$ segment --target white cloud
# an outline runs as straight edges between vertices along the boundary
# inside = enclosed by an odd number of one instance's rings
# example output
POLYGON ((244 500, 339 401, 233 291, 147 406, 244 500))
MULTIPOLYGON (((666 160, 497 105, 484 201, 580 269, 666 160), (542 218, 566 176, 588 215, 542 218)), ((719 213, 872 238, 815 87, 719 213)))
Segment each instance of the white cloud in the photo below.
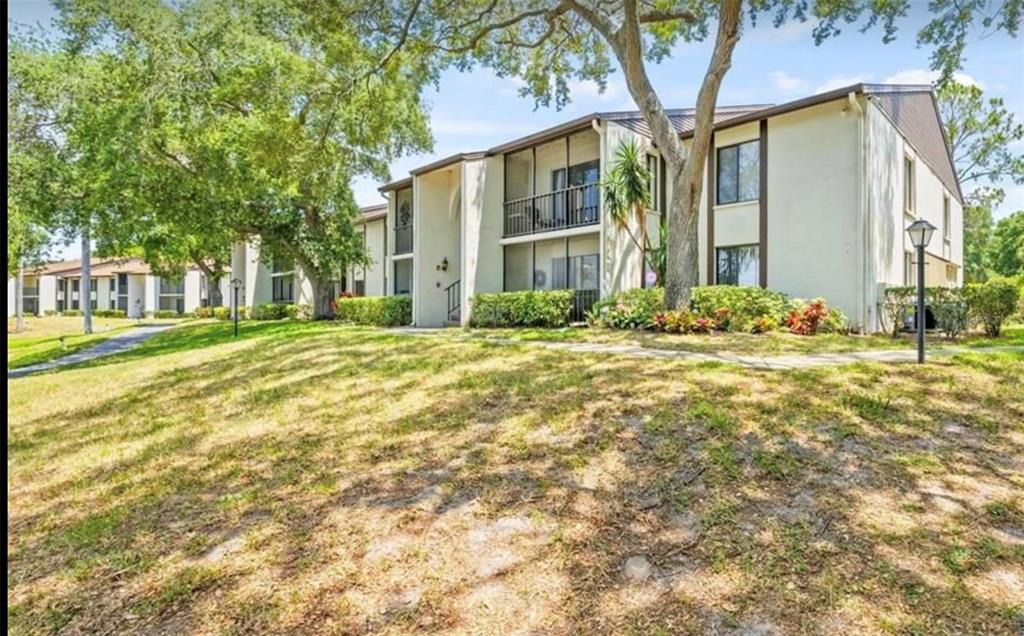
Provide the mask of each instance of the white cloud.
MULTIPOLYGON (((939 72, 921 68, 903 70, 891 75, 884 79, 884 83, 889 84, 932 84, 939 78, 939 72)), ((960 72, 955 72, 952 79, 961 84, 977 86, 983 89, 983 85, 970 75, 960 72)))
POLYGON ((610 101, 621 101, 628 92, 623 82, 617 79, 607 81, 604 91, 602 92, 599 84, 591 80, 582 80, 574 79, 568 81, 569 93, 573 101, 584 100, 591 100, 607 102, 610 101))
POLYGON ((750 34, 745 36, 745 41, 765 45, 789 43, 804 38, 811 42, 810 34, 818 23, 814 20, 807 20, 803 22, 795 20, 789 20, 779 27, 775 27, 767 16, 762 15, 759 19, 757 28, 752 30, 750 34))
POLYGON ((781 71, 774 71, 768 74, 775 88, 780 91, 787 92, 796 92, 803 91, 806 87, 806 81, 801 78, 796 77, 780 70, 781 71))
POLYGON ((868 73, 861 75, 837 76, 829 79, 814 89, 814 94, 822 93, 863 82, 869 81, 871 77, 868 73))

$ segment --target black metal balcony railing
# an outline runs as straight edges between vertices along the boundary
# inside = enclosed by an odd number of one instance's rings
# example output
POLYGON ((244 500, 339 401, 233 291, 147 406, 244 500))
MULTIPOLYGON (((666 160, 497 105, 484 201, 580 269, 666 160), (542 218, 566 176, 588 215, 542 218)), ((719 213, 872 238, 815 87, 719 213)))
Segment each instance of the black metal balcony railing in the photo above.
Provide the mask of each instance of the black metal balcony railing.
POLYGON ((599 184, 592 183, 538 195, 504 202, 504 237, 508 237, 553 231, 594 224, 598 223, 600 202, 599 184))
POLYGON ((413 249, 413 225, 407 225, 405 226, 395 226, 395 254, 404 254, 411 253, 413 249))
POLYGON ((596 289, 583 289, 579 290, 575 290, 572 306, 570 320, 572 322, 582 322, 586 321, 586 313, 590 311, 599 299, 601 293, 596 289))
POLYGON ((38 287, 29 287, 27 286, 23 288, 23 296, 28 297, 34 297, 39 295, 38 291, 38 287))

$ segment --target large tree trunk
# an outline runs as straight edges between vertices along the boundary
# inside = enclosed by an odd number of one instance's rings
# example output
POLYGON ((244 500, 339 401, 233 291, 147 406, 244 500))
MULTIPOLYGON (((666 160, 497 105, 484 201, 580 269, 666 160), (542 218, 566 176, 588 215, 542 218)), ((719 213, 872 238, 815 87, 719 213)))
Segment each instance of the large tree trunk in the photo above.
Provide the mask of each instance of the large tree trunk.
POLYGON ((653 140, 664 158, 672 185, 672 194, 667 215, 667 244, 665 288, 666 305, 675 308, 689 304, 691 288, 699 284, 698 235, 698 210, 705 163, 713 126, 715 105, 721 81, 730 65, 732 52, 738 40, 742 0, 722 0, 719 15, 719 26, 713 55, 698 97, 695 133, 689 154, 685 154, 680 136, 672 125, 647 75, 643 57, 643 45, 636 0, 624 0, 624 22, 618 31, 600 14, 574 2, 574 10, 599 31, 609 42, 623 71, 627 87, 649 126, 653 140))
POLYGON ((88 223, 82 228, 81 241, 81 281, 79 293, 79 300, 83 315, 83 333, 88 334, 93 333, 91 299, 91 244, 90 229, 88 223))
POLYGON ((330 276, 320 271, 313 266, 312 262, 300 253, 296 251, 295 259, 305 276, 310 282, 313 292, 313 320, 320 320, 330 319, 334 317, 333 306, 333 299, 334 286, 330 276))
POLYGON ((25 327, 24 322, 24 302, 23 298, 24 292, 24 267, 22 263, 19 263, 19 267, 15 285, 15 300, 16 322, 16 332, 19 333, 23 332, 25 327))
POLYGON ((221 291, 220 281, 223 275, 222 271, 218 264, 217 269, 211 268, 207 262, 200 258, 193 256, 192 259, 197 268, 203 273, 206 282, 208 305, 211 307, 218 307, 223 306, 223 297, 221 291))
MULTIPOLYGON (((694 133, 686 162, 677 173, 673 173, 673 195, 668 218, 669 222, 665 300, 667 306, 675 308, 689 306, 691 289, 699 284, 699 207, 714 124, 714 115, 721 82, 731 65, 732 53, 739 38, 742 0, 723 0, 719 13, 719 23, 714 50, 698 96, 696 107, 694 133)), ((707 249, 711 250, 715 247, 708 244, 707 249)), ((706 195, 710 197, 715 194, 710 192, 706 195)))

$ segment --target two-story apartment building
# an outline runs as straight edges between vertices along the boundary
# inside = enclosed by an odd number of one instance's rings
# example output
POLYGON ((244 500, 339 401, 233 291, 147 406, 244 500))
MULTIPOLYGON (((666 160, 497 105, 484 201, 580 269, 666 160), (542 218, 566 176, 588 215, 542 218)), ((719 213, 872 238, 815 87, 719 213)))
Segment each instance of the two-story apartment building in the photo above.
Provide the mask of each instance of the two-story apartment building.
MULTIPOLYGON (((783 104, 723 107, 717 110, 699 214, 699 278, 702 284, 760 285, 801 298, 822 297, 843 310, 860 330, 876 330, 885 286, 912 284, 915 265, 905 228, 914 218, 924 217, 940 229, 927 251, 927 283, 956 285, 962 282, 962 196, 931 87, 859 84, 783 104)), ((599 298, 645 284, 644 260, 627 233, 611 219, 603 203, 601 183, 622 143, 632 139, 644 150, 651 170, 652 207, 647 230, 656 237, 672 190, 660 154, 641 115, 635 112, 596 112, 486 150, 456 154, 412 170, 410 175, 380 188, 388 203, 363 210, 362 225, 371 265, 348 271, 339 288, 360 295, 412 294, 415 325, 467 324, 471 314, 471 299, 475 293, 539 289, 574 289, 577 319, 599 298)), ((668 112, 686 147, 693 135, 693 110, 668 112)), ((269 267, 251 253, 246 267, 269 267)))
MULTIPOLYGON (((209 304, 205 276, 198 269, 190 268, 181 279, 156 276, 143 260, 135 258, 93 259, 90 265, 90 288, 87 294, 81 284, 81 260, 71 260, 45 264, 26 271, 23 278, 23 312, 27 315, 45 315, 49 313, 83 309, 87 298, 94 310, 123 310, 129 318, 137 318, 160 311, 190 312, 209 304)), ((8 281, 8 318, 15 314, 15 298, 16 282, 13 278, 8 281)), ((221 279, 222 298, 227 299, 228 277, 221 279)))

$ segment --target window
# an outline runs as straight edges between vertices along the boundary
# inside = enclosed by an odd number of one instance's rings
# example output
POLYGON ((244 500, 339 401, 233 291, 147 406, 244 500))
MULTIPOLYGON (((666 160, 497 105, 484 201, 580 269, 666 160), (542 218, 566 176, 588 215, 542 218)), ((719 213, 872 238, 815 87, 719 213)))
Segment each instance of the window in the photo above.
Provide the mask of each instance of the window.
POLYGON ((950 264, 946 264, 946 272, 947 284, 954 287, 957 283, 957 266, 950 264))
POLYGON ((365 280, 354 280, 354 289, 353 294, 358 297, 365 296, 365 280))
POLYGON ((276 303, 292 303, 294 299, 294 275, 290 273, 285 274, 275 274, 272 278, 272 301, 276 303))
POLYGON ((159 280, 158 290, 159 294, 158 303, 158 309, 161 311, 173 311, 179 313, 184 313, 184 278, 176 279, 172 279, 161 277, 159 280))
POLYGON ((109 291, 112 295, 116 293, 116 278, 112 277, 109 280, 109 291))
POLYGON ((759 251, 757 245, 744 245, 716 249, 717 263, 717 283, 728 285, 748 285, 753 286, 758 284, 759 268, 759 251))
POLYGON ((117 286, 118 290, 117 303, 117 308, 127 312, 128 308, 128 275, 124 273, 119 273, 117 276, 117 286))
POLYGON ((759 141, 755 140, 741 144, 720 148, 717 152, 717 204, 725 204, 756 200, 759 196, 759 141))
POLYGON ((951 210, 950 197, 947 195, 943 195, 943 222, 942 235, 945 242, 950 242, 951 224, 951 210))
POLYGON ((177 280, 160 277, 159 293, 162 295, 184 295, 184 279, 177 280))
POLYGON ((568 260, 568 278, 566 278, 565 264, 567 260, 563 257, 552 258, 551 264, 552 278, 551 284, 553 289, 598 289, 599 254, 586 254, 588 255, 571 256, 568 260))
POLYGON ((916 189, 914 164, 914 160, 909 157, 904 157, 904 186, 903 191, 905 213, 912 214, 915 209, 915 199, 916 189))
POLYGON ((90 278, 90 292, 97 292, 98 288, 98 279, 94 278, 90 278))
POLYGON ((662 211, 661 191, 660 158, 654 155, 647 155, 647 168, 649 175, 649 187, 651 206, 652 210, 658 212, 662 211))
POLYGON ((76 293, 79 292, 80 288, 80 279, 76 279, 78 278, 72 280, 72 293, 76 293))
POLYGON ((914 273, 914 260, 912 252, 906 251, 904 257, 904 286, 916 286, 916 283, 914 273))
POLYGON ((279 274, 290 273, 294 271, 294 263, 287 258, 276 256, 272 262, 272 274, 279 274))

